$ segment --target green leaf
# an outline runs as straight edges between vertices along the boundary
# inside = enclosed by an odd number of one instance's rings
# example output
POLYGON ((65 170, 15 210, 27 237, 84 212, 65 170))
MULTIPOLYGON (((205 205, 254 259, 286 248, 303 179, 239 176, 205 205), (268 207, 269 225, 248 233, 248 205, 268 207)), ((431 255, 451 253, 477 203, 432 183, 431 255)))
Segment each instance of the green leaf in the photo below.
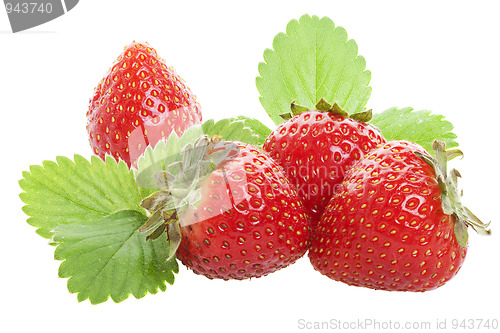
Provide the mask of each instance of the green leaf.
POLYGON ((67 285, 70 293, 77 293, 78 302, 89 299, 92 304, 98 304, 106 301, 110 298, 117 303, 127 299, 130 294, 137 298, 145 296, 148 292, 152 294, 166 290, 166 282, 173 285, 174 279, 174 273, 178 273, 178 266, 175 259, 168 261, 169 253, 169 243, 165 233, 155 240, 146 242, 146 236, 135 231, 147 220, 146 216, 136 211, 130 210, 123 210, 108 216, 94 223, 82 224, 60 225, 56 227, 53 240, 57 245, 55 252, 55 259, 62 260, 59 270, 59 277, 64 278, 69 278, 67 285))
POLYGON ((374 115, 370 123, 380 129, 386 140, 407 140, 419 144, 430 153, 434 155, 434 150, 431 146, 435 140, 445 141, 447 148, 457 147, 458 143, 454 140, 458 137, 452 131, 454 126, 441 115, 435 114, 428 110, 415 110, 409 107, 399 109, 394 107, 374 115))
POLYGON ((222 139, 226 141, 239 141, 255 145, 262 145, 269 134, 272 131, 259 121, 259 120, 242 116, 234 118, 229 118, 218 121, 210 120, 203 123, 202 126, 192 126, 185 131, 183 135, 179 137, 173 132, 166 141, 160 141, 154 148, 149 146, 139 160, 135 172, 136 182, 141 188, 150 189, 158 189, 153 177, 158 171, 167 171, 169 165, 183 161, 183 149, 189 145, 194 145, 196 141, 206 134, 209 137, 216 135, 222 136, 222 139))
POLYGON ((365 60, 362 56, 358 56, 358 46, 353 40, 348 40, 346 31, 341 27, 335 27, 334 23, 327 17, 319 18, 315 16, 303 15, 299 21, 293 20, 288 23, 285 33, 280 33, 274 37, 273 49, 266 49, 264 53, 264 62, 259 64, 259 75, 256 81, 261 103, 269 115, 276 124, 280 124, 283 120, 279 115, 289 112, 291 102, 295 100, 297 104, 313 109, 316 103, 322 98, 332 104, 336 102, 339 106, 350 114, 363 111, 366 104, 371 94, 371 89, 368 85, 371 78, 371 73, 365 69, 366 65, 365 60))
POLYGON ((22 209, 29 217, 27 222, 37 228, 37 233, 43 237, 50 238, 53 233, 53 229, 62 224, 89 223, 97 221, 108 215, 120 210, 128 209, 145 212, 139 205, 143 195, 136 185, 133 174, 124 162, 117 163, 113 158, 108 156, 105 162, 95 156, 89 161, 79 155, 75 155, 73 161, 65 157, 57 157, 56 162, 50 161, 45 161, 40 165, 31 166, 29 171, 23 172, 23 178, 18 183, 24 192, 20 194, 21 200, 26 204, 22 209))
POLYGON ((261 122, 256 119, 243 116, 239 116, 235 118, 228 118, 217 121, 211 119, 204 122, 202 126, 204 133, 210 136, 217 135, 221 136, 223 140, 230 141, 238 141, 258 146, 262 146, 264 143, 267 137, 271 132, 271 130, 261 122))
POLYGON ((194 144, 198 139, 204 135, 203 131, 201 126, 196 125, 188 128, 179 139, 175 132, 172 132, 166 141, 160 140, 154 148, 148 147, 144 153, 139 159, 137 165, 137 170, 134 171, 137 184, 142 188, 149 189, 158 189, 153 177, 157 172, 167 170, 168 166, 174 163, 182 161, 183 157, 181 153, 184 147, 190 144, 194 144))

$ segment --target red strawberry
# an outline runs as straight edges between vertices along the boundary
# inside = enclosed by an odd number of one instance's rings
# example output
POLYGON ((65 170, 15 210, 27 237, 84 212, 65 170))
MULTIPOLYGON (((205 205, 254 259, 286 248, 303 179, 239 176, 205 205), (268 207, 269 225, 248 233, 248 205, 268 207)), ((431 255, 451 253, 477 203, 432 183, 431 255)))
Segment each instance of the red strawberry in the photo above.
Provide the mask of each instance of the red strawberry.
POLYGON ((180 136, 185 129, 192 125, 201 123, 201 116, 200 107, 191 91, 174 70, 166 65, 153 48, 145 44, 134 42, 125 48, 124 52, 120 55, 107 74, 96 87, 87 112, 87 128, 91 146, 95 153, 103 159, 107 153, 118 159, 122 159, 130 166, 144 151, 147 145, 153 146, 161 139, 167 137, 173 130, 180 136))
POLYGON ((395 291, 427 291, 441 286, 457 274, 467 254, 467 225, 472 226, 476 230, 489 233, 485 226, 467 209, 460 204, 460 195, 456 185, 458 173, 454 170, 447 176, 446 165, 447 153, 444 149, 444 143, 435 142, 436 159, 432 158, 421 146, 404 141, 392 141, 372 151, 348 172, 338 192, 331 199, 315 231, 309 256, 314 268, 332 279, 356 286, 395 291))
POLYGON ((292 264, 307 251, 309 243, 307 216, 295 190, 277 164, 264 153, 249 145, 238 143, 239 152, 236 158, 210 174, 201 184, 201 201, 196 209, 188 209, 181 218, 181 243, 177 251, 177 257, 197 274, 202 274, 211 279, 244 279, 263 276, 292 264))
POLYGON ((292 112, 295 116, 282 124, 270 134, 264 145, 264 149, 284 168, 289 179, 295 185, 314 226, 320 218, 323 211, 338 185, 343 179, 345 171, 377 145, 386 142, 376 129, 364 123, 371 118, 371 111, 352 115, 350 119, 335 103, 333 107, 322 99, 315 107, 319 110, 313 111, 292 104, 292 112))

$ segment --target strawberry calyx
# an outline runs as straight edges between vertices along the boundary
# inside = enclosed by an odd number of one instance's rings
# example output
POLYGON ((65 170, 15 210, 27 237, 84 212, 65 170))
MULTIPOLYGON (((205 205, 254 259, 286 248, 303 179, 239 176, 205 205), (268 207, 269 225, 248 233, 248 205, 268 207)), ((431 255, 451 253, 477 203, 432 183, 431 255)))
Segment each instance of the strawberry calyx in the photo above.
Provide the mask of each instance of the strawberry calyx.
POLYGON ((461 176, 457 169, 452 169, 448 174, 447 166, 447 162, 453 158, 463 156, 463 153, 458 149, 452 149, 446 150, 446 143, 435 139, 433 146, 435 153, 435 158, 429 155, 424 154, 418 151, 414 151, 414 153, 433 168, 436 174, 436 178, 442 192, 441 197, 443 213, 452 216, 452 220, 455 224, 454 227, 455 235, 459 244, 464 248, 467 246, 468 236, 468 226, 481 235, 487 235, 491 234, 489 227, 489 223, 484 223, 466 207, 460 202, 464 191, 458 190, 458 180, 461 176))
POLYGON ((173 257, 180 243, 180 223, 179 218, 185 210, 191 207, 196 209, 201 199, 200 187, 202 180, 209 176, 214 170, 221 167, 237 154, 237 145, 231 142, 222 141, 220 136, 209 137, 204 134, 193 143, 189 143, 182 148, 179 159, 166 166, 163 171, 156 172, 152 176, 158 190, 142 200, 140 205, 150 213, 148 220, 138 229, 139 233, 147 234, 146 240, 158 238, 163 232, 167 232, 170 245, 170 256, 173 257))
MULTIPOLYGON (((362 112, 354 113, 350 115, 344 110, 335 102, 332 104, 326 102, 322 97, 315 106, 315 110, 319 111, 328 112, 340 116, 353 119, 363 123, 366 123, 370 121, 372 117, 372 109, 362 112)), ((296 99, 291 104, 291 111, 287 113, 280 115, 285 121, 291 118, 304 112, 312 111, 307 107, 296 104, 296 99)))

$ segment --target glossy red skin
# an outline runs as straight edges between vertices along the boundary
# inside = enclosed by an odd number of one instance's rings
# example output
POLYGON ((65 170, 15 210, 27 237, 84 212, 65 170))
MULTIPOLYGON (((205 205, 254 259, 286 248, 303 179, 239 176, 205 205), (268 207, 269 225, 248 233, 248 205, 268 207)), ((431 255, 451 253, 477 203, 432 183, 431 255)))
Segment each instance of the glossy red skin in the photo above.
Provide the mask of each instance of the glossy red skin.
POLYGON ((309 254, 310 259, 315 269, 332 279, 352 285, 392 291, 428 291, 441 286, 452 278, 459 270, 465 258, 467 250, 459 245, 455 236, 453 218, 443 213, 441 206, 441 190, 436 180, 434 169, 413 153, 415 151, 425 152, 420 146, 407 142, 391 141, 382 147, 375 149, 349 171, 343 181, 342 188, 330 201, 315 232, 309 254))
POLYGON ((249 145, 239 144, 240 149, 238 157, 225 165, 223 170, 215 170, 202 184, 202 201, 196 211, 189 211, 180 218, 182 240, 177 252, 177 258, 196 273, 204 275, 211 279, 245 279, 264 276, 292 264, 307 251, 309 244, 309 233, 306 213, 294 189, 278 166, 265 154, 249 145))
POLYGON ((346 171, 357 161, 379 144, 386 142, 378 131, 370 126, 352 119, 334 115, 330 112, 314 111, 308 111, 300 114, 283 123, 269 135, 263 147, 284 169, 291 182, 297 186, 297 190, 312 221, 311 227, 318 222, 328 202, 343 178, 346 171))
POLYGON ((96 87, 87 112, 87 128, 90 144, 95 154, 104 159, 106 155, 112 155, 116 160, 122 159, 130 166, 144 151, 148 145, 154 146, 160 139, 168 137, 173 130, 180 136, 191 125, 201 123, 201 111, 195 97, 185 83, 172 68, 167 66, 154 49, 148 45, 134 42, 128 46, 115 62, 108 73, 96 87))

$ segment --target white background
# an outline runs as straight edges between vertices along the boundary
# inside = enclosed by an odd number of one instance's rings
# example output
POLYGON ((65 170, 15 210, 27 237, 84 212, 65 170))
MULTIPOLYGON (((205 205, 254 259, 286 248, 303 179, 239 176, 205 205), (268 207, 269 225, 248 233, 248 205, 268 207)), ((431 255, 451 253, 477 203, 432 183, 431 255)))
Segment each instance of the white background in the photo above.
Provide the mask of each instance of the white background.
POLYGON ((498 158, 500 19, 495 1, 269 1, 160 1, 86 0, 81 2, 66 15, 46 24, 18 34, 11 34, 5 11, 0 10, 0 92, 1 118, 2 224, 0 292, 0 332, 64 331, 83 332, 131 332, 141 330, 161 332, 306 332, 299 328, 299 321, 364 320, 411 322, 446 320, 450 331, 452 319, 500 319, 499 253, 498 198, 498 158), (182 268, 174 284, 164 292, 137 300, 132 297, 118 305, 110 301, 93 307, 88 301, 80 303, 66 290, 66 279, 57 278, 58 262, 53 259, 53 249, 25 221, 17 181, 28 167, 59 155, 71 156, 76 153, 89 157, 91 152, 87 139, 85 114, 93 89, 125 45, 133 40, 148 41, 187 82, 200 101, 205 119, 241 115, 257 117, 272 126, 259 102, 255 81, 264 49, 272 46, 273 36, 285 29, 287 22, 306 13, 328 17, 347 30, 349 37, 355 39, 372 75, 373 94, 367 106, 377 112, 393 106, 429 109, 446 116, 455 126, 465 158, 454 163, 463 175, 464 201, 484 221, 492 221, 493 236, 483 238, 471 232, 469 253, 462 269, 456 278, 440 289, 425 293, 392 293, 356 288, 332 281, 316 272, 305 257, 291 267, 263 278, 240 282, 211 281, 182 268))

